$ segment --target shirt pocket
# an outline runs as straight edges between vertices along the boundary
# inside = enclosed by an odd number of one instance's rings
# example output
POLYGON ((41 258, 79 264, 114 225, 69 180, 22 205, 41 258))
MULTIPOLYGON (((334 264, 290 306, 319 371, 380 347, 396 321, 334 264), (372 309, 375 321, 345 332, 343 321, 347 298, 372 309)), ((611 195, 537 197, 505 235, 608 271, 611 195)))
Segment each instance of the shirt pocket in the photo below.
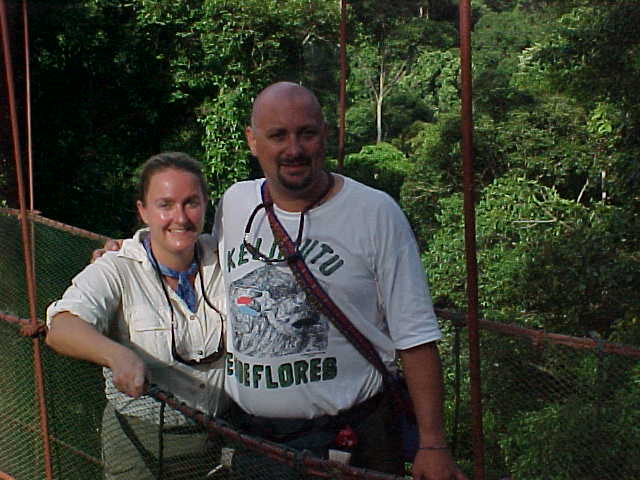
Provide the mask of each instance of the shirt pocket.
POLYGON ((157 361, 164 363, 172 363, 171 344, 171 313, 168 307, 158 309, 150 308, 147 306, 133 306, 128 313, 128 320, 129 334, 131 343, 141 355, 146 363, 157 361))

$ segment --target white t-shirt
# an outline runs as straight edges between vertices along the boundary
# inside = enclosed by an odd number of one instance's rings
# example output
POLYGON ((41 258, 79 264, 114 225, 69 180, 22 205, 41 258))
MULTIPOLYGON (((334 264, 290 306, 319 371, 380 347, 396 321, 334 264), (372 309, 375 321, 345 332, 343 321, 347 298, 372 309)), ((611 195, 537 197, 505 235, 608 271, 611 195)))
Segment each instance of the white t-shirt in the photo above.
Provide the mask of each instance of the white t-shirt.
MULTIPOLYGON (((226 193, 218 209, 215 231, 222 229, 223 235, 219 236, 219 248, 229 310, 227 343, 226 388, 231 397, 248 413, 267 417, 308 418, 326 414, 332 415, 367 399, 382 388, 382 377, 374 368, 328 320, 310 305, 287 264, 268 264, 253 258, 243 245, 244 229, 253 210, 261 201, 262 179, 234 184, 226 193)), ((345 184, 337 194, 305 215, 301 251, 309 268, 324 289, 351 321, 373 344, 386 364, 393 368, 396 349, 406 349, 440 339, 440 334, 414 236, 402 211, 388 195, 343 176, 345 184)), ((265 212, 261 210, 255 217, 248 240, 263 253, 272 257, 278 254, 265 212)), ((300 214, 283 211, 275 207, 276 214, 293 240, 297 237, 300 214)))
MULTIPOLYGON (((47 325, 57 313, 66 311, 76 315, 110 338, 131 348, 142 357, 150 371, 151 381, 170 392, 190 406, 211 414, 224 411, 228 405, 228 398, 224 392, 224 355, 214 363, 197 366, 188 366, 174 360, 171 351, 171 312, 157 274, 141 242, 148 229, 138 230, 132 239, 125 240, 119 252, 107 252, 93 264, 89 265, 75 277, 61 299, 51 304, 47 310, 47 325)), ((177 351, 183 359, 201 359, 216 351, 220 343, 223 327, 220 316, 206 304, 201 295, 199 272, 195 280, 197 311, 192 313, 185 303, 171 288, 167 288, 173 306, 175 323, 174 334, 177 351)), ((158 423, 160 403, 147 395, 135 399, 118 391, 113 384, 111 370, 104 367, 106 397, 120 413, 142 417, 158 423)), ((209 300, 224 314, 225 308, 223 286, 215 244, 210 235, 200 235, 199 242, 203 256, 201 261, 205 287, 209 300)), ((186 417, 167 408, 165 418, 166 425, 187 424, 186 417)))

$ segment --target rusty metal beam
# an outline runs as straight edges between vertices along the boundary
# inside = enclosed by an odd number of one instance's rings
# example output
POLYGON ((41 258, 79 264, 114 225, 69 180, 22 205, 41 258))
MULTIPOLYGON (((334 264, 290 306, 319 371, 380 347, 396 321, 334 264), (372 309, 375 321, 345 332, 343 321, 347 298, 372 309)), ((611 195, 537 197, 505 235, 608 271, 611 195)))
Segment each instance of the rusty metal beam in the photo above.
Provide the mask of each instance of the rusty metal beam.
MULTIPOLYGON (((25 275, 29 307, 29 314, 32 328, 36 328, 38 324, 36 309, 36 295, 30 231, 30 222, 26 214, 25 190, 22 166, 22 155, 20 145, 19 127, 14 86, 14 78, 8 26, 7 10, 5 0, 0 0, 0 28, 2 35, 2 44, 7 90, 7 97, 11 127, 11 133, 19 196, 21 233, 25 270, 25 275)), ((40 420, 40 430, 43 446, 45 478, 49 480, 53 479, 47 416, 46 411, 44 382, 41 358, 40 340, 37 336, 32 339, 33 347, 34 377, 40 420)))
MULTIPOLYGON (((37 211, 27 211, 26 214, 29 219, 34 222, 49 226, 56 229, 68 232, 81 237, 104 242, 111 239, 111 237, 99 234, 83 229, 62 223, 39 215, 37 211)), ((20 218, 21 213, 19 209, 5 208, 0 208, 0 214, 12 215, 20 218)))
POLYGON ((341 13, 340 30, 340 75, 339 98, 339 126, 338 163, 338 171, 342 172, 344 165, 345 135, 346 93, 346 51, 347 35, 346 31, 347 15, 347 0, 340 0, 341 13))
MULTIPOLYGON (((546 343, 556 345, 561 345, 575 349, 590 350, 598 349, 605 353, 635 358, 640 358, 640 349, 632 346, 605 341, 599 342, 591 338, 581 337, 576 337, 562 334, 552 333, 548 333, 542 330, 530 329, 516 325, 497 322, 479 318, 478 325, 481 329, 515 337, 525 338, 531 341, 533 345, 540 346, 546 343)), ((458 326, 466 326, 465 314, 436 309, 436 313, 439 317, 452 322, 458 326)))
POLYGON ((471 41, 470 37, 471 21, 471 11, 470 0, 460 0, 459 6, 461 85, 462 120, 461 125, 463 161, 464 215, 465 223, 465 249, 467 280, 467 321, 468 325, 469 349, 470 391, 472 417, 472 434, 474 458, 474 480, 484 480, 484 447, 482 413, 482 400, 480 370, 480 357, 478 323, 478 279, 476 251, 474 176, 473 141, 472 83, 471 60, 471 41))

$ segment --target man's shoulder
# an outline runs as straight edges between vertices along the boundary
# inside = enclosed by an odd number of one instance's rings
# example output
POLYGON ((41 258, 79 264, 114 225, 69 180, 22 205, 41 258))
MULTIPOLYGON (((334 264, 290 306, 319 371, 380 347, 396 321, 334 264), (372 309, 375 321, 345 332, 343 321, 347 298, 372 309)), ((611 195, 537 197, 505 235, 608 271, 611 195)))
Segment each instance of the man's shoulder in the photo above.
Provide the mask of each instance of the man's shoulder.
POLYGON ((396 206, 397 202, 387 193, 382 190, 372 187, 350 177, 343 175, 344 183, 344 191, 346 195, 351 195, 365 197, 367 202, 371 202, 370 206, 376 205, 383 206, 396 206))
POLYGON ((242 194, 246 194, 247 191, 257 189, 258 185, 262 183, 265 179, 261 178, 260 179, 248 180, 240 181, 235 183, 228 187, 224 194, 224 198, 231 196, 242 194))
POLYGON ((234 215, 240 211, 248 208, 252 208, 256 203, 260 203, 260 185, 263 179, 257 179, 237 182, 230 186, 225 192, 217 207, 220 213, 224 216, 232 214, 234 215))
POLYGON ((342 202, 344 214, 348 216, 355 221, 361 221, 377 225, 377 228, 398 229, 405 229, 407 222, 406 217, 396 200, 390 195, 383 191, 367 185, 349 177, 344 177, 344 182, 342 202))

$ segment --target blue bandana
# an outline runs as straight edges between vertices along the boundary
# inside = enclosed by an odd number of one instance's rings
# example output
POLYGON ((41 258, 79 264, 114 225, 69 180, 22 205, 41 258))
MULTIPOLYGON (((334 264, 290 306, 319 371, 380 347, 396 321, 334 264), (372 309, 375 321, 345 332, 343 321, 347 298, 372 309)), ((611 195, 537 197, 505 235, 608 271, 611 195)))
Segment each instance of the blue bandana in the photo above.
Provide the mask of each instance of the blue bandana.
POLYGON ((192 312, 196 312, 196 296, 195 289, 189 281, 189 277, 198 271, 198 265, 194 260, 190 266, 186 271, 177 271, 157 262, 152 253, 149 236, 148 236, 143 239, 143 243, 149 259, 153 265, 157 266, 161 274, 168 277, 178 279, 178 283, 176 293, 186 304, 192 312))

